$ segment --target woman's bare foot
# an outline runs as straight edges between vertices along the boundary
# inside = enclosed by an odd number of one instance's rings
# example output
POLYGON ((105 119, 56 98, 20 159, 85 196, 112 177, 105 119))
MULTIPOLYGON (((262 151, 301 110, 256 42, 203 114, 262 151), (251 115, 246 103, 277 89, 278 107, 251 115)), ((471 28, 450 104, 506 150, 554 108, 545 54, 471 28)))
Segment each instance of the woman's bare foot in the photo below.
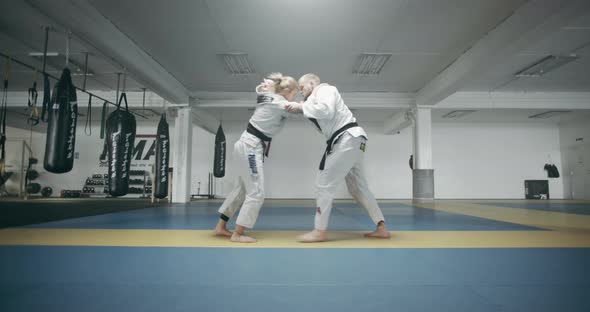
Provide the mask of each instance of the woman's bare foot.
POLYGON ((297 236, 296 240, 300 242, 309 243, 326 241, 327 239, 326 231, 323 231, 315 229, 313 231, 297 236))
POLYGON ((227 222, 223 220, 220 219, 217 224, 214 230, 216 236, 230 237, 232 236, 232 232, 226 229, 226 226, 227 222))
POLYGON ((375 231, 368 233, 364 235, 365 237, 376 238, 380 238, 387 239, 391 238, 391 235, 387 230, 383 221, 382 221, 378 223, 378 224, 375 231))

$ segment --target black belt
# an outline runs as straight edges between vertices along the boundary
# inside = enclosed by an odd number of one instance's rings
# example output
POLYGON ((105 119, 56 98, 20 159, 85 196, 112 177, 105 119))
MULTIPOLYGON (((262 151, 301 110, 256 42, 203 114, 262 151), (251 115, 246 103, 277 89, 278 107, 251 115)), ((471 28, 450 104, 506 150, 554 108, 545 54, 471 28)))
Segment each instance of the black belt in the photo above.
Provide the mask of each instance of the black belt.
POLYGON ((251 134, 255 136, 261 140, 264 151, 264 156, 268 157, 269 152, 271 144, 272 138, 269 137, 264 134, 250 123, 249 123, 246 131, 251 134))
POLYGON ((359 126, 357 122, 353 122, 345 125, 333 133, 333 134, 330 138, 326 143, 327 143, 326 149, 323 155, 322 159, 320 163, 319 170, 323 170, 325 165, 326 157, 331 153, 333 144, 335 140, 340 134, 348 129, 359 126))

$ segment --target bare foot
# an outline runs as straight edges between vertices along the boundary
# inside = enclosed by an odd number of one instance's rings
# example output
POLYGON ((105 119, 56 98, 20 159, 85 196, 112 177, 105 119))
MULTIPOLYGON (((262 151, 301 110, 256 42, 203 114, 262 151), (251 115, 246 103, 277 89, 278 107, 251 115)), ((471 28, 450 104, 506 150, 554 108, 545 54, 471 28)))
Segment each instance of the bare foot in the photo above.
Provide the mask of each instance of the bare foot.
POLYGON ((222 220, 220 220, 217 224, 214 230, 216 236, 229 237, 233 236, 232 235, 232 232, 227 230, 226 227, 226 222, 225 222, 222 220))
POLYGON ((221 228, 221 229, 216 228, 215 231, 215 235, 218 236, 226 237, 230 237, 232 236, 232 232, 226 229, 221 228))
POLYGON ((327 239, 326 231, 322 231, 314 229, 313 231, 297 236, 296 240, 300 242, 306 243, 321 242, 326 241, 327 239))
POLYGON ((231 236, 230 240, 233 242, 242 243, 256 243, 257 241, 257 240, 251 237, 241 234, 234 232, 231 236))
POLYGON ((380 223, 377 227, 375 231, 368 233, 367 233, 364 235, 365 237, 376 238, 388 239, 392 237, 391 236, 390 232, 387 231, 383 223, 380 223))

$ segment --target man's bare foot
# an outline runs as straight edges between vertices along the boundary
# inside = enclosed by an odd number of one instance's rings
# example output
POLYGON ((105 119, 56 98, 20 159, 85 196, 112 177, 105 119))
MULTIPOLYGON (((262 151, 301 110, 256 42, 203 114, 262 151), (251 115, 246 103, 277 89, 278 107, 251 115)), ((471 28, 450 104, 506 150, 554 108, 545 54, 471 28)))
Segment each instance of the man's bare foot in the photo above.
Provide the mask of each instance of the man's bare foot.
POLYGON ((300 242, 309 243, 326 241, 327 239, 326 231, 322 231, 314 229, 313 231, 297 236, 296 240, 300 242))
POLYGON ((391 238, 391 234, 387 231, 383 222, 380 222, 377 226, 376 230, 372 232, 368 233, 364 235, 365 237, 376 238, 388 239, 391 238))
POLYGON ((234 231, 234 232, 231 236, 230 240, 233 242, 242 243, 256 243, 257 241, 257 240, 251 237, 247 236, 243 234, 240 234, 236 231, 234 231))
POLYGON ((230 237, 232 236, 232 232, 227 230, 226 227, 226 222, 225 222, 222 220, 220 220, 217 224, 214 230, 216 236, 230 237))

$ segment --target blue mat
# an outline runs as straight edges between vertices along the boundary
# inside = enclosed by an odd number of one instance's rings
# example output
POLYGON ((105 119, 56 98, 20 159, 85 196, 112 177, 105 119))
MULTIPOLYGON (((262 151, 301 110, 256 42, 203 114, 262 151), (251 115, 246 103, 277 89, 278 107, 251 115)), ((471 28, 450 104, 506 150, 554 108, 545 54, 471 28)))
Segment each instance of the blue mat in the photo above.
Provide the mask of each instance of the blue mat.
POLYGON ((143 311, 388 311, 451 311, 455 312, 492 311, 590 311, 590 269, 590 249, 329 249, 165 248, 86 247, 0 247, 0 310, 13 312, 30 311, 143 311))
MULTIPOLYGON (((177 205, 167 208, 150 208, 118 213, 52 222, 29 226, 33 228, 76 228, 99 229, 190 229, 207 230, 213 228, 219 217, 217 211, 221 203, 197 201, 184 205, 177 205)), ((389 230, 419 231, 432 230, 448 231, 455 230, 542 230, 533 227, 464 215, 448 213, 430 209, 401 204, 383 203, 381 205, 389 230)), ((264 204, 261 210, 259 218, 255 226, 255 230, 310 230, 313 226, 315 211, 315 206, 282 206, 278 203, 264 204)), ((366 211, 353 203, 336 203, 331 214, 329 229, 334 230, 366 231, 375 227, 366 211)), ((235 216, 230 222, 229 226, 233 227, 235 220, 235 216)))

